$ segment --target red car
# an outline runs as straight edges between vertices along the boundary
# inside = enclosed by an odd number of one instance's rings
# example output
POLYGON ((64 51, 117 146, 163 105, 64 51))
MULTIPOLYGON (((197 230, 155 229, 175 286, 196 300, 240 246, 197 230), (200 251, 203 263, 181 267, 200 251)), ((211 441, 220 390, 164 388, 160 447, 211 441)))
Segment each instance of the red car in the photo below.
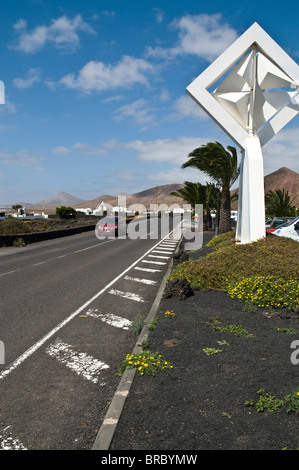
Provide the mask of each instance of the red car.
POLYGON ((103 236, 105 237, 112 238, 117 237, 120 232, 123 236, 125 234, 125 230, 126 224, 125 220, 121 217, 110 215, 112 216, 107 216, 102 219, 97 223, 96 228, 96 233, 99 238, 103 238, 103 236))

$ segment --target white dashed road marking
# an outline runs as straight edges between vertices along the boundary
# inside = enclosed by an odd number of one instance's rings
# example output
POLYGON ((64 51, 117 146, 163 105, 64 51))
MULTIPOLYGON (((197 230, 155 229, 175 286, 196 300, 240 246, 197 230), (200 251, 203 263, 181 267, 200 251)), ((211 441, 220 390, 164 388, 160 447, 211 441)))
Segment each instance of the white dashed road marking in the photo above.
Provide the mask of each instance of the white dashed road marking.
POLYGON ((135 301, 142 302, 142 303, 146 302, 142 297, 137 294, 130 292, 125 292, 113 289, 109 291, 110 294, 118 296, 129 299, 135 301))
MULTIPOLYGON (((53 343, 49 346, 45 352, 59 361, 79 375, 88 380, 94 383, 99 383, 99 376, 102 370, 110 368, 109 366, 103 362, 83 352, 74 349, 69 345, 63 342, 59 338, 53 343)), ((105 385, 103 382, 101 385, 105 385)))
POLYGON ((158 269, 145 268, 141 267, 136 267, 133 269, 141 271, 154 273, 157 272, 162 272, 162 270, 158 269))
POLYGON ((123 317, 118 316, 113 314, 106 314, 96 313, 96 311, 91 310, 87 312, 86 311, 86 315, 92 317, 97 318, 106 323, 112 326, 117 328, 121 328, 125 330, 128 330, 130 325, 131 325, 131 321, 123 317))
POLYGON ((137 278, 133 278, 129 276, 125 276, 124 280, 128 280, 141 283, 149 285, 156 285, 157 283, 156 281, 144 279, 137 278))

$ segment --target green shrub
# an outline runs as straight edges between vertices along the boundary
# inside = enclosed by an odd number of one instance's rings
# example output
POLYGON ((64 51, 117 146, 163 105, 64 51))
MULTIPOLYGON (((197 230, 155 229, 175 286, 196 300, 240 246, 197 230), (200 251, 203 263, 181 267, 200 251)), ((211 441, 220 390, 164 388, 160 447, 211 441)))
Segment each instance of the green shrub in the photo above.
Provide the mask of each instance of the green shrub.
POLYGON ((56 213, 61 219, 65 219, 76 218, 76 210, 69 206, 59 206, 61 207, 56 207, 56 213))
POLYGON ((208 289, 227 291, 230 285, 240 282, 245 278, 249 278, 259 276, 273 276, 273 273, 280 273, 276 276, 285 281, 299 279, 299 243, 293 240, 281 237, 270 236, 265 239, 255 242, 247 244, 237 244, 223 245, 218 244, 214 251, 205 257, 202 257, 196 260, 190 260, 180 264, 173 270, 169 279, 180 278, 186 278, 193 286, 197 285, 199 289, 204 290, 210 290, 208 289))
POLYGON ((299 280, 286 280, 278 278, 274 276, 254 276, 250 278, 243 278, 240 282, 229 284, 228 291, 229 295, 233 298, 238 299, 241 301, 246 301, 250 300, 256 306, 265 308, 298 307, 299 305, 299 280))
POLYGON ((29 233, 30 229, 26 222, 15 218, 8 218, 0 222, 0 234, 6 235, 9 234, 18 234, 29 233))

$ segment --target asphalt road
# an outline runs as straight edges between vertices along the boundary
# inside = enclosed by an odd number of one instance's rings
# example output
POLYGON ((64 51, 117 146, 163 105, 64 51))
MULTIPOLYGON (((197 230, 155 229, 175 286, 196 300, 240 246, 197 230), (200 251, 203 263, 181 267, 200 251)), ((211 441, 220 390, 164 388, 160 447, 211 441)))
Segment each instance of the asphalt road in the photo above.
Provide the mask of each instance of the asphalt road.
POLYGON ((0 337, 4 358, 0 359, 0 449, 57 450, 90 450, 120 379, 117 375, 121 361, 133 350, 136 338, 129 329, 130 322, 140 315, 146 318, 165 273, 175 244, 164 240, 165 232, 157 239, 148 222, 144 221, 147 227, 147 238, 100 240, 91 232, 37 243, 27 247, 0 249, 0 337))

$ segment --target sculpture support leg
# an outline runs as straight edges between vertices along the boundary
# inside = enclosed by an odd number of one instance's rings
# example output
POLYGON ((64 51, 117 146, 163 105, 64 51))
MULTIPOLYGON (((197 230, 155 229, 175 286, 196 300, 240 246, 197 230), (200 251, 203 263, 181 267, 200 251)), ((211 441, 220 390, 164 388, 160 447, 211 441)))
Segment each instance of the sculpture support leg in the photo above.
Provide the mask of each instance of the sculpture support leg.
POLYGON ((251 136, 246 139, 246 146, 242 156, 239 191, 238 210, 238 218, 236 234, 236 240, 243 244, 252 242, 265 237, 265 213, 264 190, 264 182, 263 159, 260 142, 258 136, 251 136))

